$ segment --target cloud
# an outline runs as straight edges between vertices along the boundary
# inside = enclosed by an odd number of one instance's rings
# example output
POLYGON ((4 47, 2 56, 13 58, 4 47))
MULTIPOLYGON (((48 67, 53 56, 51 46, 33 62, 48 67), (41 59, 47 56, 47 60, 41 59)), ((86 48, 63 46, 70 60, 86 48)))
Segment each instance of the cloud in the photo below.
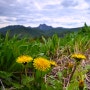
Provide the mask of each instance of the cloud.
POLYGON ((90 8, 89 3, 90 5, 90 0, 25 0, 27 1, 23 0, 0 0, 0 27, 2 27, 6 25, 15 24, 20 24, 28 26, 37 26, 42 23, 47 23, 45 24, 51 25, 55 27, 59 26, 62 27, 60 26, 69 27, 75 27, 82 26, 84 23, 85 22, 90 25, 90 20, 89 22, 90 14, 90 8))
POLYGON ((69 8, 73 8, 71 9, 75 8, 74 9, 82 10, 90 8, 89 7, 88 0, 63 0, 61 4, 64 6, 62 7, 69 8))
POLYGON ((17 18, 12 17, 0 16, 0 27, 4 27, 10 25, 16 25, 17 24, 16 19, 17 18), (12 24, 12 22, 13 22, 13 23, 12 24))
POLYGON ((85 0, 78 0, 78 5, 74 8, 76 9, 80 9, 81 10, 90 8, 89 7, 88 1, 87 3, 85 0))
POLYGON ((62 3, 63 6, 66 7, 74 7, 78 5, 78 2, 75 0, 63 0, 62 3))

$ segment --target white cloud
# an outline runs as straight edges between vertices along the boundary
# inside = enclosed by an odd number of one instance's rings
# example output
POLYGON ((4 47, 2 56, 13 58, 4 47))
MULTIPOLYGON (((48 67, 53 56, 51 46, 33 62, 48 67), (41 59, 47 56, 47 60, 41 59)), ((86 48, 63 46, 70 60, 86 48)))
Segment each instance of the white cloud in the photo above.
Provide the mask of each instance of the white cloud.
POLYGON ((87 3, 85 0, 76 0, 78 3, 79 4, 75 7, 73 8, 81 10, 86 9, 90 8, 89 7, 88 1, 87 3))
POLYGON ((0 16, 0 27, 4 27, 9 25, 13 25, 17 24, 16 19, 15 17, 12 17, 0 16), (12 22, 13 22, 13 23, 12 24, 12 22))
POLYGON ((8 0, 8 2, 5 0, 0 0, 1 5, 0 6, 0 27, 5 25, 16 24, 22 24, 27 26, 31 25, 29 26, 37 26, 42 23, 45 23, 49 25, 53 25, 54 27, 58 26, 63 27, 63 26, 68 27, 75 27, 82 26, 84 23, 85 22, 90 25, 90 21, 89 20, 90 16, 90 12, 89 7, 90 9, 89 3, 90 5, 90 0, 25 0, 27 1, 23 0, 8 0))

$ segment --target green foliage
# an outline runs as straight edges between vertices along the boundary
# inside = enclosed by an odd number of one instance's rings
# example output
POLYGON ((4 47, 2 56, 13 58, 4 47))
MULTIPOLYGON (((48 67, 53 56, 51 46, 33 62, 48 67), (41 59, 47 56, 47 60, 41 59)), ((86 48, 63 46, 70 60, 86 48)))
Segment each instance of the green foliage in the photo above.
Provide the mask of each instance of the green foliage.
POLYGON ((88 26, 87 25, 85 22, 84 27, 82 27, 80 33, 82 33, 86 35, 88 34, 86 33, 90 33, 90 27, 88 26))
MULTIPOLYGON (((42 31, 39 27, 33 28, 29 27, 25 27, 21 25, 14 25, 12 26, 8 26, 0 29, 1 34, 5 36, 5 33, 6 35, 7 31, 10 31, 10 37, 14 37, 12 36, 16 35, 20 36, 18 38, 20 39, 24 37, 31 38, 31 37, 35 38, 43 36, 49 37, 55 35, 53 34, 57 34, 59 37, 63 37, 68 33, 75 32, 80 28, 71 28, 71 29, 59 27, 60 28, 53 28, 46 30, 42 29, 42 31)), ((48 28, 48 26, 45 27, 48 28)))
POLYGON ((6 86, 10 86, 11 84, 12 78, 11 80, 12 73, 7 72, 3 71, 0 71, 0 77, 2 81, 2 83, 6 86))
MULTIPOLYGON (((54 76, 49 76, 47 81, 48 82, 46 83, 50 85, 47 85, 47 90, 49 88, 51 90, 63 90, 63 84, 61 79, 58 80, 53 77, 54 76)), ((60 76, 60 73, 59 74, 60 76)))
MULTIPOLYGON (((32 69, 32 65, 29 63, 28 62, 27 69, 27 77, 24 72, 25 67, 23 65, 16 63, 16 60, 18 56, 23 55, 29 55, 33 57, 34 58, 41 56, 42 56, 48 59, 55 60, 59 60, 64 57, 68 57, 68 59, 72 61, 75 65, 75 61, 71 60, 70 57, 73 53, 80 53, 85 54, 85 53, 90 47, 90 36, 89 31, 90 33, 90 27, 88 27, 85 23, 85 26, 78 32, 74 32, 69 34, 65 34, 65 35, 63 38, 59 38, 57 34, 55 34, 51 37, 47 38, 46 39, 43 35, 42 38, 32 39, 34 38, 24 38, 20 39, 17 35, 14 35, 11 39, 9 36, 10 32, 7 32, 6 37, 0 36, 0 79, 1 79, 3 84, 7 90, 8 90, 12 87, 17 90, 55 90, 63 90, 63 88, 66 88, 66 90, 79 90, 78 82, 78 78, 81 79, 86 73, 90 68, 90 66, 88 65, 86 66, 84 70, 83 69, 81 65, 79 65, 74 73, 72 78, 68 86, 64 87, 65 82, 64 84, 63 78, 69 77, 67 76, 72 73, 72 69, 66 68, 66 67, 62 60, 60 66, 62 70, 63 71, 57 72, 57 76, 59 76, 56 78, 48 72, 46 73, 42 73, 35 71, 37 70, 32 69), (44 81, 44 80, 46 74, 46 81, 44 81)), ((68 64, 68 60, 64 62, 68 64)), ((2 86, 1 87, 2 89, 2 86)))

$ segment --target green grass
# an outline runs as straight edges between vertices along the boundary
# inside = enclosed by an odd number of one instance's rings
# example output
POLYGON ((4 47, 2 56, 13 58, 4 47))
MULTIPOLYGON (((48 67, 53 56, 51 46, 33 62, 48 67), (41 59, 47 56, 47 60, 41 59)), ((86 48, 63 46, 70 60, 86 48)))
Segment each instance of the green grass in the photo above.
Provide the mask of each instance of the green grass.
MULTIPOLYGON (((79 72, 77 68, 76 71, 75 71, 71 81, 69 84, 69 86, 65 87, 65 81, 64 83, 63 78, 68 77, 68 75, 72 73, 69 69, 65 68, 64 68, 66 63, 71 62, 73 62, 74 65, 75 63, 76 62, 69 58, 74 53, 80 53, 85 55, 86 51, 90 48, 90 34, 89 26, 87 29, 86 25, 81 31, 68 34, 64 37, 63 38, 59 38, 56 34, 51 37, 47 38, 43 37, 40 39, 35 39, 35 40, 31 38, 29 39, 26 38, 18 39, 18 36, 13 36, 13 38, 9 38, 9 34, 8 32, 4 38, 0 37, 0 78, 3 84, 2 83, 1 88, 3 88, 3 86, 8 90, 12 87, 13 88, 15 88, 15 90, 34 90, 38 90, 38 85, 35 86, 37 86, 36 89, 35 89, 33 85, 36 85, 35 80, 33 76, 31 77, 29 77, 29 75, 26 77, 23 72, 24 70, 24 66, 17 63, 16 62, 17 57, 21 55, 29 55, 33 57, 33 58, 40 57, 38 56, 44 57, 48 59, 56 61, 58 64, 58 59, 59 60, 61 60, 60 62, 60 66, 59 64, 57 65, 64 69, 58 72, 57 73, 57 77, 56 79, 52 73, 51 75, 51 71, 47 74, 46 79, 47 80, 43 83, 42 84, 40 88, 39 86, 39 90, 63 90, 63 88, 67 88, 67 90, 80 90, 78 84, 77 76, 82 75, 78 78, 80 79, 87 71, 87 69, 85 70, 84 71, 81 65, 77 66, 82 73, 77 73, 79 72), (66 57, 68 60, 64 61, 64 64, 63 61, 66 57), (76 85, 76 87, 74 88, 72 87, 76 85), (66 76, 64 77, 65 74, 66 76), (33 83, 35 84, 30 84, 33 83), (32 85, 32 89, 31 87, 32 85)), ((28 70, 29 69, 32 67, 28 66, 28 70)), ((31 72, 34 72, 33 69, 31 69, 31 72)))

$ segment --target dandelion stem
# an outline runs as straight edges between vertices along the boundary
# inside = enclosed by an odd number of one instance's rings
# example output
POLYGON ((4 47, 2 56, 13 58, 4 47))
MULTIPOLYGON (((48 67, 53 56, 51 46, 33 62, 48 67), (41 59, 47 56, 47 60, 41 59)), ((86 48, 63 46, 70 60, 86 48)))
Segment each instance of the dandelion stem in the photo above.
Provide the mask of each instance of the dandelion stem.
POLYGON ((25 74, 27 77, 27 69, 25 65, 25 74))
POLYGON ((66 86, 68 86, 71 80, 76 69, 76 66, 78 65, 75 65, 70 75, 69 74, 69 78, 66 86))

